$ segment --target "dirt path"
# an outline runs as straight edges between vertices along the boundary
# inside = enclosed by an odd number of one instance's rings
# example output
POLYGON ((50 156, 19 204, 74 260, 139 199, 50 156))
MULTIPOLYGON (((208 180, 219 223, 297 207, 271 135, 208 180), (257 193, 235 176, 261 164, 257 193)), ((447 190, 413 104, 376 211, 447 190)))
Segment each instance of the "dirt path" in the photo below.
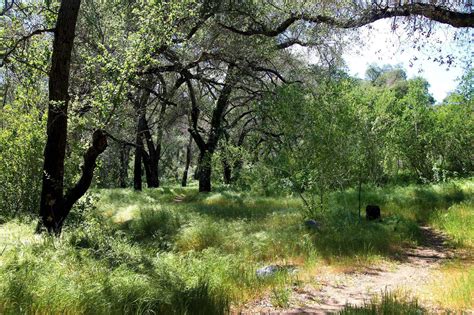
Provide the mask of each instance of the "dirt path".
POLYGON ((334 272, 329 267, 323 268, 315 278, 316 287, 309 285, 293 288, 290 299, 290 308, 284 310, 273 307, 268 297, 251 304, 242 314, 324 314, 337 312, 343 308, 346 304, 361 305, 374 295, 378 295, 385 290, 391 291, 401 288, 417 296, 423 286, 429 282, 432 271, 453 254, 445 244, 445 238, 440 234, 427 227, 422 227, 422 231, 425 237, 425 245, 406 250, 406 258, 402 263, 379 265, 356 272, 346 273, 334 272))

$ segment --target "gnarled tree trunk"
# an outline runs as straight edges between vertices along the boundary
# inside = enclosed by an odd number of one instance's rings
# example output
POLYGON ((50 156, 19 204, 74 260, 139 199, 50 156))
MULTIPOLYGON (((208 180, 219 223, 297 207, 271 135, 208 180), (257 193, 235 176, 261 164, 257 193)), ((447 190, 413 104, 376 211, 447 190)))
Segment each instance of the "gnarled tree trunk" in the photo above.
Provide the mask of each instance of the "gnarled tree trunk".
POLYGON ((210 130, 206 143, 198 129, 199 110, 193 88, 190 80, 188 78, 187 83, 192 105, 191 115, 192 125, 189 129, 190 134, 194 139, 200 151, 200 156, 198 162, 199 190, 201 192, 211 192, 212 158, 223 131, 221 126, 224 114, 228 106, 231 93, 234 86, 234 66, 229 66, 228 71, 224 85, 216 102, 216 105, 213 111, 210 126, 210 130))
POLYGON ((44 161, 40 213, 41 222, 50 233, 60 234, 65 220, 75 202, 86 192, 92 181, 96 158, 107 148, 107 137, 104 131, 98 130, 94 132, 92 144, 84 155, 84 163, 82 167, 82 176, 75 186, 64 195, 64 166, 67 141, 67 120, 69 97, 68 91, 69 85, 71 56, 77 19, 81 1, 77 0, 61 1, 55 29, 52 56, 52 62, 49 77, 49 97, 47 131, 47 138, 44 153, 44 161))

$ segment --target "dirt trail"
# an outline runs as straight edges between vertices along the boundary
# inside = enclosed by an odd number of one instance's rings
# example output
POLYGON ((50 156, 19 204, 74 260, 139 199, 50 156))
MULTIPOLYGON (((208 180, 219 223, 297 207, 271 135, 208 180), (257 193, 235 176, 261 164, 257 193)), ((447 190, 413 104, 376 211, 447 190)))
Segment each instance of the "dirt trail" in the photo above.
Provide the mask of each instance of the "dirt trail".
POLYGON ((293 289, 290 298, 290 308, 284 310, 273 307, 268 297, 254 303, 244 310, 241 314, 325 314, 337 312, 343 308, 346 304, 361 305, 374 295, 378 295, 385 290, 392 291, 401 288, 415 295, 420 292, 421 288, 429 282, 432 271, 446 259, 453 255, 452 251, 445 245, 445 237, 428 227, 422 227, 422 231, 425 237, 425 244, 406 250, 406 259, 396 264, 379 265, 356 272, 343 273, 331 271, 329 267, 322 269, 315 278, 316 287, 309 285, 293 289))

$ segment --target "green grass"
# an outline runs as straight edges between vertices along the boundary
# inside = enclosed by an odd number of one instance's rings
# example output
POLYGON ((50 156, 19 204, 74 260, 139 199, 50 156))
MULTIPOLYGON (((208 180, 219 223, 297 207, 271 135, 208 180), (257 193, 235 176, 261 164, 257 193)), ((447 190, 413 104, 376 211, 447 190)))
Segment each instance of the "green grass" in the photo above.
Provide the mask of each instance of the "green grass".
POLYGON ((361 306, 356 306, 348 305, 338 314, 345 315, 356 315, 371 314, 376 315, 380 314, 389 315, 414 315, 427 313, 419 304, 417 300, 396 292, 385 292, 379 297, 374 297, 372 300, 365 303, 361 306))
POLYGON ((470 199, 454 205, 443 211, 436 212, 430 221, 433 226, 445 232, 449 237, 453 245, 458 247, 474 249, 474 199, 470 199))
POLYGON ((396 258, 404 246, 422 241, 417 224, 431 223, 451 235, 458 246, 469 246, 472 242, 472 208, 473 181, 465 180, 440 185, 376 188, 364 189, 363 204, 376 203, 382 207, 382 222, 359 221, 357 214, 357 192, 353 190, 331 194, 327 212, 317 214, 316 218, 321 224, 321 230, 310 230, 305 227, 301 200, 291 197, 268 198, 239 192, 223 191, 200 195, 195 188, 184 189, 175 187, 162 188, 136 193, 129 189, 96 190, 89 199, 84 200, 72 215, 60 240, 34 234, 34 223, 10 221, 0 225, 0 313, 53 314, 140 314, 155 313, 178 314, 219 314, 268 292, 274 304, 281 307, 288 305, 288 288, 299 276, 286 273, 267 278, 258 278, 255 273, 257 268, 270 264, 297 265, 301 272, 316 265, 325 263, 364 264, 375 260, 396 258))

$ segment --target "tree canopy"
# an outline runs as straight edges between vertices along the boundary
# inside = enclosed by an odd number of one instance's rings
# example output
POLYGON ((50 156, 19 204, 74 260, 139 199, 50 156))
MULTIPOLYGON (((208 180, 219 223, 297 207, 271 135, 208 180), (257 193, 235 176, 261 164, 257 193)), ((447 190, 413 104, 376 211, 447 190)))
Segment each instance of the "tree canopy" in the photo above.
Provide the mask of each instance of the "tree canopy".
POLYGON ((350 37, 360 27, 382 19, 393 18, 392 27, 400 26, 410 33, 420 32, 429 38, 434 22, 458 28, 460 32, 471 31, 474 21, 469 2, 423 1, 229 1, 222 0, 150 1, 34 1, 6 0, 0 12, 0 76, 3 152, 25 152, 22 156, 2 158, 3 175, 11 179, 10 167, 28 173, 33 184, 12 182, 5 190, 9 200, 20 194, 31 194, 31 203, 21 207, 21 211, 32 211, 39 202, 42 224, 51 232, 60 233, 63 223, 73 206, 93 184, 102 187, 129 186, 141 191, 143 178, 149 187, 159 187, 162 182, 179 181, 186 185, 190 168, 195 167, 194 175, 202 192, 211 191, 213 182, 245 186, 259 181, 265 185, 285 187, 299 194, 320 195, 319 205, 323 207, 325 191, 369 181, 383 183, 403 173, 425 182, 472 172, 472 150, 462 150, 472 146, 472 125, 461 118, 472 115, 472 71, 468 68, 458 88, 441 104, 433 105, 426 80, 420 78, 408 79, 403 69, 372 65, 367 71, 367 80, 358 80, 345 73, 341 52, 356 41, 350 37), (313 47, 321 63, 310 67, 290 49, 295 45, 313 47), (37 186, 38 177, 42 177, 42 187, 37 186), (133 179, 128 173, 133 165, 133 179))

